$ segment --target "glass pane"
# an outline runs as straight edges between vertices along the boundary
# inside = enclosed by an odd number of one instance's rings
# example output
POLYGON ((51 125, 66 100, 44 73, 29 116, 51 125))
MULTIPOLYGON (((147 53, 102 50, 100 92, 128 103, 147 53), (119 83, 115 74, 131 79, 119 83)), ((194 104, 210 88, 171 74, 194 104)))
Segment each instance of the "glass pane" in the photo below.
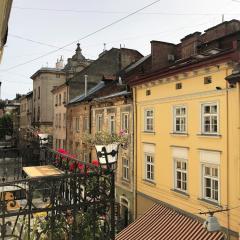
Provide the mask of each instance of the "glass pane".
POLYGON ((204 168, 205 170, 205 175, 212 175, 210 174, 211 172, 211 171, 210 167, 206 167, 204 168))
POLYGON ((211 179, 207 178, 205 178, 205 187, 208 188, 208 187, 211 188, 211 179))
POLYGON ((176 108, 176 115, 180 115, 180 109, 178 108, 176 108))
POLYGON ((184 115, 185 115, 186 111, 186 109, 185 108, 181 108, 181 114, 184 115))
POLYGON ((205 189, 206 193, 206 197, 211 198, 211 189, 210 188, 207 188, 205 189))
POLYGON ((182 175, 182 179, 185 183, 187 179, 187 177, 186 173, 183 173, 182 175))
POLYGON ((215 113, 213 114, 217 113, 217 105, 212 105, 211 108, 211 113, 215 113))
POLYGON ((187 190, 187 186, 186 182, 183 182, 182 185, 182 189, 186 191, 187 190))
POLYGON ((204 113, 210 113, 210 106, 204 106, 204 113))
POLYGON ((182 169, 185 170, 187 169, 187 165, 186 162, 182 162, 182 169))
POLYGON ((177 161, 177 169, 181 169, 181 162, 179 161, 177 161))
POLYGON ((177 188, 181 189, 181 181, 179 180, 177 180, 177 188))
POLYGON ((177 180, 181 180, 181 172, 177 172, 177 180))

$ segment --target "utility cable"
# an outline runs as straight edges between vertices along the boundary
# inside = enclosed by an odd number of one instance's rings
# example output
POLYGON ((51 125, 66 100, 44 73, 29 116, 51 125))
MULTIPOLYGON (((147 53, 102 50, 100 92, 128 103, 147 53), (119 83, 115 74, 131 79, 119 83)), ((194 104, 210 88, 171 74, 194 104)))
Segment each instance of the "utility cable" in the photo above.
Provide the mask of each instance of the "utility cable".
POLYGON ((157 0, 153 2, 131 13, 119 19, 114 21, 111 23, 106 25, 91 33, 90 33, 79 39, 69 43, 55 50, 53 50, 42 55, 33 59, 27 61, 13 66, 6 69, 1 70, 4 71, 8 71, 15 68, 22 66, 37 60, 52 54, 69 46, 87 38, 94 35, 99 32, 104 30, 126 19, 147 8, 161 1, 162 0, 157 0))

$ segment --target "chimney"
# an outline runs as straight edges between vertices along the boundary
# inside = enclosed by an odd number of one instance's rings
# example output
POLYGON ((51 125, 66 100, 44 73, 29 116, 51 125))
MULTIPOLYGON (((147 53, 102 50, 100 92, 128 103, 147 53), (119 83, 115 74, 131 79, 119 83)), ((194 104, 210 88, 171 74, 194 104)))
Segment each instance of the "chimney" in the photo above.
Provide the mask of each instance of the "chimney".
POLYGON ((181 40, 181 58, 187 58, 196 54, 197 54, 197 47, 199 38, 201 34, 201 32, 196 32, 191 34, 190 34, 186 36, 182 39, 181 40))
POLYGON ((174 60, 176 53, 176 45, 171 43, 159 41, 152 40, 154 41, 151 41, 151 46, 152 64, 152 69, 154 70, 168 66, 174 60))
POLYGON ((87 95, 87 83, 88 75, 84 75, 85 83, 85 98, 87 95))

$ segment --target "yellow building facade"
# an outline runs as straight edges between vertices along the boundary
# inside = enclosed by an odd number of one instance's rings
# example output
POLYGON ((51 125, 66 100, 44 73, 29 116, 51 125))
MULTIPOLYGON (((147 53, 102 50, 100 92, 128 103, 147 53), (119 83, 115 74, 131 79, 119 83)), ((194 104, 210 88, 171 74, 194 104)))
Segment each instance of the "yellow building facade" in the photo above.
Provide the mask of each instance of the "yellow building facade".
POLYGON ((197 213, 202 211, 226 209, 230 210, 214 214, 230 239, 237 239, 240 231, 240 135, 240 88, 239 83, 230 86, 224 78, 232 73, 232 65, 227 58, 221 59, 217 62, 209 61, 205 64, 193 65, 192 69, 185 67, 178 71, 173 70, 163 74, 153 74, 133 85, 133 91, 135 110, 135 149, 136 197, 135 218, 139 217, 154 203, 159 202, 180 210, 191 216, 205 218, 197 213))

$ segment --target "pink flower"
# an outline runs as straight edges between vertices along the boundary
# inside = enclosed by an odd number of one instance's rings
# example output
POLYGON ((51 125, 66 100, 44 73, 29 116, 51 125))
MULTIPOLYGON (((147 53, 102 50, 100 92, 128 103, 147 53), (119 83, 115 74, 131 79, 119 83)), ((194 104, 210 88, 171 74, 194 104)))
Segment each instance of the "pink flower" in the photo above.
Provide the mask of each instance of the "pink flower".
POLYGON ((119 133, 120 136, 124 136, 126 133, 126 132, 123 128, 119 133))
POLYGON ((69 153, 65 150, 60 148, 56 150, 58 151, 56 152, 62 153, 60 154, 65 154, 65 155, 69 153))

